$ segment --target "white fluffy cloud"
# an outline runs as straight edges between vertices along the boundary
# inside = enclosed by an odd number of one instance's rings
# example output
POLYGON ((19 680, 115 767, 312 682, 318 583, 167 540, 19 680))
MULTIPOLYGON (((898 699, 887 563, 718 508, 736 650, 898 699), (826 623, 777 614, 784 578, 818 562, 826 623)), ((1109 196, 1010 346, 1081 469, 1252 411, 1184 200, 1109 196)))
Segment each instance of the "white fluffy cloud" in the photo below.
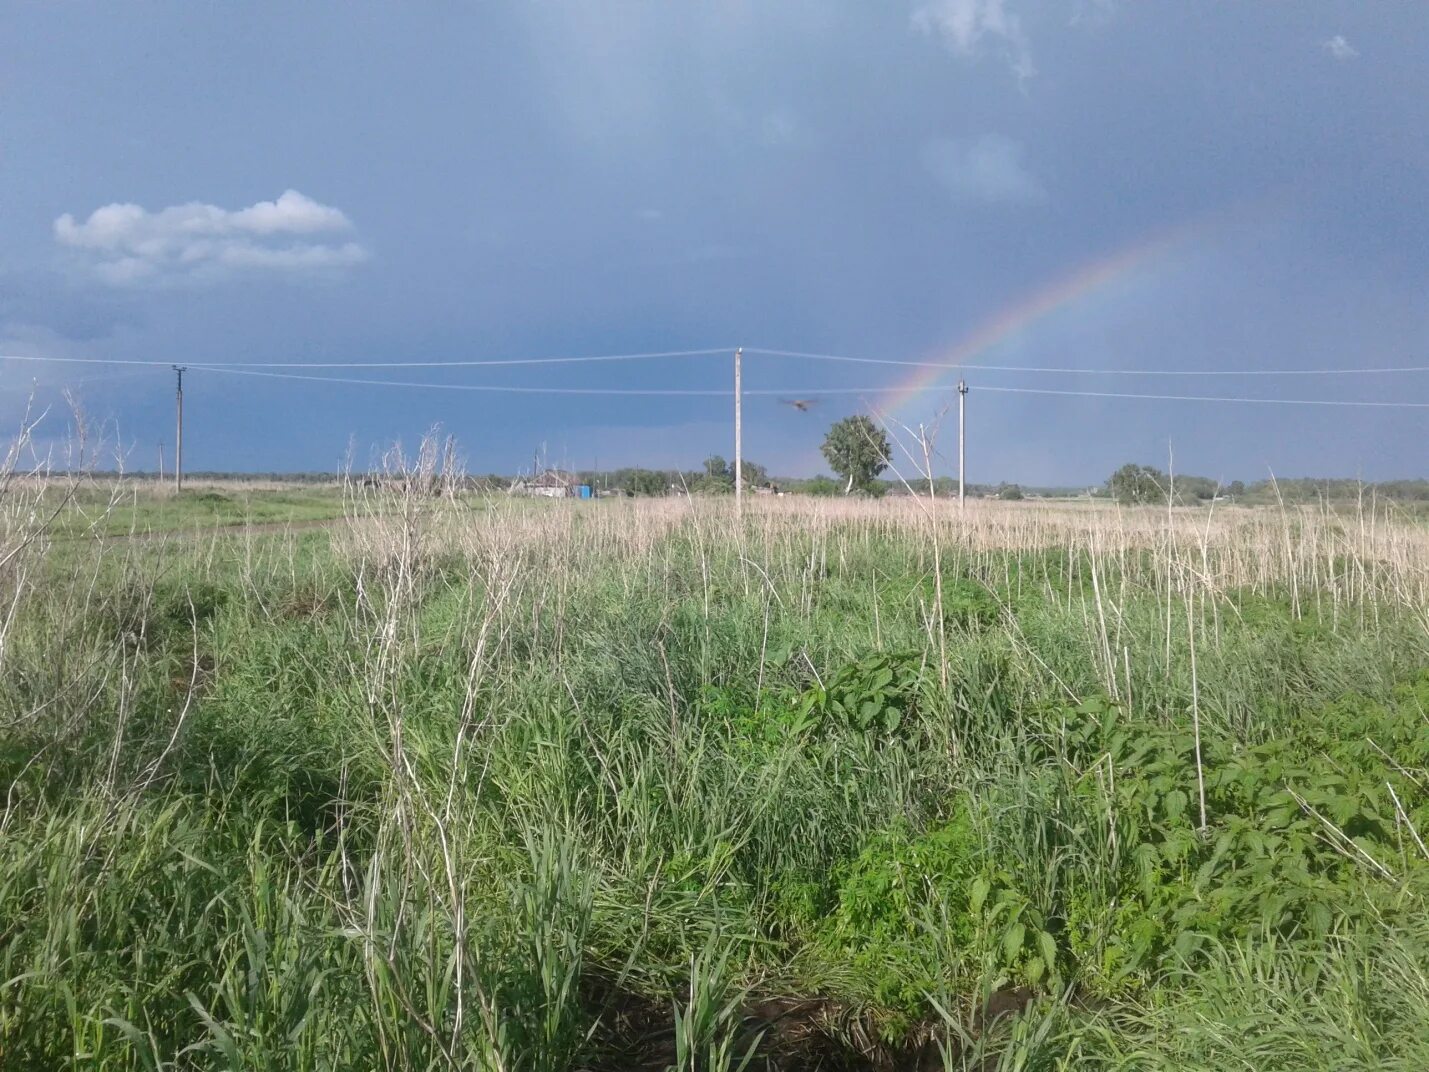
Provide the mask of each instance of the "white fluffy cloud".
POLYGON ((1348 41, 1344 36, 1338 34, 1323 42, 1323 48, 1335 59, 1339 61, 1347 61, 1358 57, 1359 53, 1348 41))
POLYGON ((116 286, 183 280, 216 280, 239 272, 304 273, 347 267, 367 260, 367 250, 349 238, 353 226, 342 211, 290 189, 273 201, 263 201, 235 211, 196 201, 151 212, 133 203, 114 203, 96 209, 82 223, 66 212, 54 222, 55 240, 85 256, 98 278, 116 286))
POLYGON ((923 164, 955 199, 967 203, 1038 205, 1047 202, 1047 193, 1042 185, 1023 163, 1021 144, 1000 134, 989 134, 975 139, 937 139, 927 142, 923 149, 923 164))
POLYGON ((915 8, 912 18, 914 26, 926 34, 939 36, 955 54, 969 57, 978 55, 990 48, 1001 54, 1020 83, 1036 74, 1029 47, 1018 16, 1009 10, 1006 0, 925 0, 915 8))

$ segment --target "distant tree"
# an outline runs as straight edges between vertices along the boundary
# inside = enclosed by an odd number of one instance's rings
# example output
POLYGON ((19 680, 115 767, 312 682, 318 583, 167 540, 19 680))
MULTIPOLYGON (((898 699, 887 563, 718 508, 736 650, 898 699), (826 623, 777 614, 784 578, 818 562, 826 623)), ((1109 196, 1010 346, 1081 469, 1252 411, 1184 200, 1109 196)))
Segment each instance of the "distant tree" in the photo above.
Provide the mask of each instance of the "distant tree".
POLYGON ((847 494, 856 488, 867 490, 879 474, 887 468, 891 449, 887 435, 866 415, 855 415, 836 422, 830 429, 820 449, 833 470, 847 481, 843 492, 847 494))
POLYGON ((1220 488, 1219 482, 1210 478, 1195 476, 1183 476, 1178 475, 1175 479, 1175 493, 1179 503, 1186 503, 1192 500, 1207 501, 1214 499, 1220 488))
POLYGON ((740 463, 745 487, 756 487, 764 485, 768 479, 767 468, 754 462, 745 460, 740 463))
POLYGON ((1236 480, 1231 482, 1227 489, 1229 495, 1237 499, 1245 495, 1246 489, 1244 481, 1236 480))
POLYGON ((1108 493, 1120 503, 1131 505, 1166 503, 1169 492, 1170 481, 1166 475, 1153 467, 1128 463, 1116 471, 1108 480, 1106 485, 1108 493))
POLYGON ((669 475, 663 472, 643 469, 636 469, 631 472, 626 486, 629 490, 638 495, 663 495, 667 493, 669 485, 669 475))
POLYGON ((731 468, 725 459, 719 455, 712 455, 703 462, 703 472, 695 475, 689 483, 691 490, 708 494, 725 494, 733 491, 733 476, 731 468))
POLYGON ((820 475, 806 481, 800 490, 809 495, 821 497, 829 497, 837 495, 840 489, 838 483, 827 476, 820 475))
POLYGON ((997 498, 1001 500, 1010 501, 1020 501, 1024 499, 1024 494, 1019 485, 1003 483, 999 487, 997 491, 997 498))

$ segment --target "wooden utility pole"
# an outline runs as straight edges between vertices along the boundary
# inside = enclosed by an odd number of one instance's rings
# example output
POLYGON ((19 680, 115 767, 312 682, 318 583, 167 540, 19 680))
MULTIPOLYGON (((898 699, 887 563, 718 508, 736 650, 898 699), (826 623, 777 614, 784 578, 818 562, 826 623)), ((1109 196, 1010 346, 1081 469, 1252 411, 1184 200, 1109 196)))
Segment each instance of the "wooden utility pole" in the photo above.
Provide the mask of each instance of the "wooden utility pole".
POLYGON ((183 375, 187 368, 175 365, 173 367, 177 377, 176 404, 176 442, 175 487, 176 491, 182 491, 183 475, 183 375))
POLYGON ((959 462, 958 499, 960 508, 965 507, 965 399, 968 389, 966 382, 960 379, 957 388, 959 396, 959 462))
POLYGON ((734 485, 737 515, 742 517, 743 475, 742 468, 742 416, 741 373, 742 347, 736 349, 734 357, 734 434, 735 438, 734 455, 734 485))

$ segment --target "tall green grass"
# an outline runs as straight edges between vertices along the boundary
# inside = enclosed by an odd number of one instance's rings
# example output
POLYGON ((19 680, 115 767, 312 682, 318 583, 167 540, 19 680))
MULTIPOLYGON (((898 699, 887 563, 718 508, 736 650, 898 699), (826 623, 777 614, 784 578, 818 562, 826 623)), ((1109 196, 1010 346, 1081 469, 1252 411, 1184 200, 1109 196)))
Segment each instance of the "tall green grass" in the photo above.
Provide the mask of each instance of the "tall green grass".
POLYGON ((1429 1068, 1429 945, 1423 902, 1429 873, 1429 701, 1423 532, 1319 516, 1119 514, 1004 507, 994 514, 929 518, 892 505, 766 507, 739 524, 718 503, 471 505, 389 488, 349 491, 346 522, 330 531, 150 542, 33 540, 6 565, 0 723, 0 1067, 114 1069, 988 1068, 1429 1068))

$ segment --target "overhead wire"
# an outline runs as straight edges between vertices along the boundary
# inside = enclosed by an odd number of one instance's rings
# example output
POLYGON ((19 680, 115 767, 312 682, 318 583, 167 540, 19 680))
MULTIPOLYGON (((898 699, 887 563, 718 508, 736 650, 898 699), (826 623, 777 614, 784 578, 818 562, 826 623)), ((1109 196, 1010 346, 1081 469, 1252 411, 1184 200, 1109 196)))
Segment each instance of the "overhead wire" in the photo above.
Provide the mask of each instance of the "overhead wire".
MULTIPOLYGON (((1166 369, 1004 365, 968 362, 960 363, 828 354, 817 352, 744 347, 744 353, 816 361, 949 370, 972 370, 1021 373, 1088 375, 1199 376, 1293 376, 1429 373, 1429 365, 1275 369, 1222 368, 1210 369, 1166 369)), ((730 354, 736 347, 713 347, 697 349, 640 352, 619 354, 429 361, 352 361, 330 362, 294 361, 254 362, 230 361, 187 361, 189 368, 302 369, 451 368, 505 367, 597 363, 730 354)), ((169 368, 176 362, 148 359, 98 358, 23 355, 0 355, 0 360, 42 363, 100 364, 169 368)))
MULTIPOLYGON (((215 367, 207 371, 237 375, 354 385, 504 393, 621 396, 734 397, 732 389, 594 388, 568 387, 526 387, 498 385, 446 384, 417 381, 395 381, 319 376, 215 367)), ((976 391, 1080 397, 1229 403, 1426 409, 1429 402, 1416 402, 1266 398, 1259 397, 1187 395, 1086 391, 978 385, 976 391)), ((894 388, 889 385, 873 387, 850 388, 746 389, 742 393, 748 396, 862 396, 882 394, 894 388)), ((928 389, 952 391, 954 387, 928 389)))
POLYGON ((416 381, 376 380, 346 377, 312 376, 295 373, 273 372, 244 368, 217 366, 188 366, 212 373, 336 384, 502 393, 623 396, 689 396, 730 397, 734 393, 729 390, 701 389, 584 388, 580 387, 533 387, 496 385, 450 384, 416 381))
MULTIPOLYGON (((982 385, 969 389, 978 392, 988 392, 1083 397, 1176 401, 1279 404, 1283 405, 1346 406, 1429 409, 1429 402, 1369 401, 1334 399, 1293 399, 1258 397, 1186 395, 1067 390, 982 385)), ((873 395, 895 390, 896 386, 886 385, 874 388, 849 388, 807 389, 800 392, 785 390, 745 390, 745 394, 768 395, 788 395, 801 393, 810 396, 839 395, 873 395)), ((925 391, 953 393, 957 388, 950 385, 945 387, 929 387, 925 391)))
POLYGON ((1367 368, 1238 369, 1145 369, 991 365, 978 362, 954 363, 839 355, 746 347, 745 353, 818 361, 938 369, 950 371, 989 371, 1023 373, 1170 376, 1270 376, 1429 373, 1429 365, 1367 368))
MULTIPOLYGON (((733 353, 734 347, 677 350, 603 355, 432 361, 313 362, 303 361, 268 362, 200 361, 185 360, 186 367, 209 369, 227 368, 264 369, 297 368, 326 369, 476 367, 497 367, 597 363, 666 358, 691 357, 733 353)), ((177 362, 157 360, 108 358, 44 357, 29 355, 0 355, 0 360, 84 364, 110 364, 170 368, 177 362)))
POLYGON ((974 390, 1007 393, 1125 399, 1261 404, 1429 409, 1429 402, 1410 402, 1336 399, 1295 399, 1255 397, 1182 395, 1067 390, 980 385, 974 390))
MULTIPOLYGON (((731 389, 520 386, 440 383, 315 375, 267 370, 283 368, 333 368, 466 367, 567 364, 729 354, 734 348, 710 348, 696 350, 646 352, 630 354, 440 362, 304 363, 298 362, 188 363, 188 369, 225 374, 330 384, 490 393, 623 397, 733 397, 731 389)), ((951 370, 1150 375, 1303 375, 1412 372, 1429 371, 1429 366, 1368 369, 1234 370, 1135 370, 1044 368, 1025 366, 960 365, 772 350, 746 347, 745 353, 828 361, 939 368, 951 370)), ((979 384, 974 389, 982 392, 1114 399, 1404 409, 1429 409, 1429 402, 1251 397, 1220 395, 1186 395, 1053 389, 979 384)), ((751 389, 742 392, 750 396, 863 396, 883 394, 899 388, 896 384, 870 387, 751 389)), ((39 357, 30 355, 0 355, 0 360, 170 368, 173 362, 111 358, 39 357)), ((87 382, 126 377, 91 377, 87 382)), ((929 392, 954 388, 928 387, 929 392)))

